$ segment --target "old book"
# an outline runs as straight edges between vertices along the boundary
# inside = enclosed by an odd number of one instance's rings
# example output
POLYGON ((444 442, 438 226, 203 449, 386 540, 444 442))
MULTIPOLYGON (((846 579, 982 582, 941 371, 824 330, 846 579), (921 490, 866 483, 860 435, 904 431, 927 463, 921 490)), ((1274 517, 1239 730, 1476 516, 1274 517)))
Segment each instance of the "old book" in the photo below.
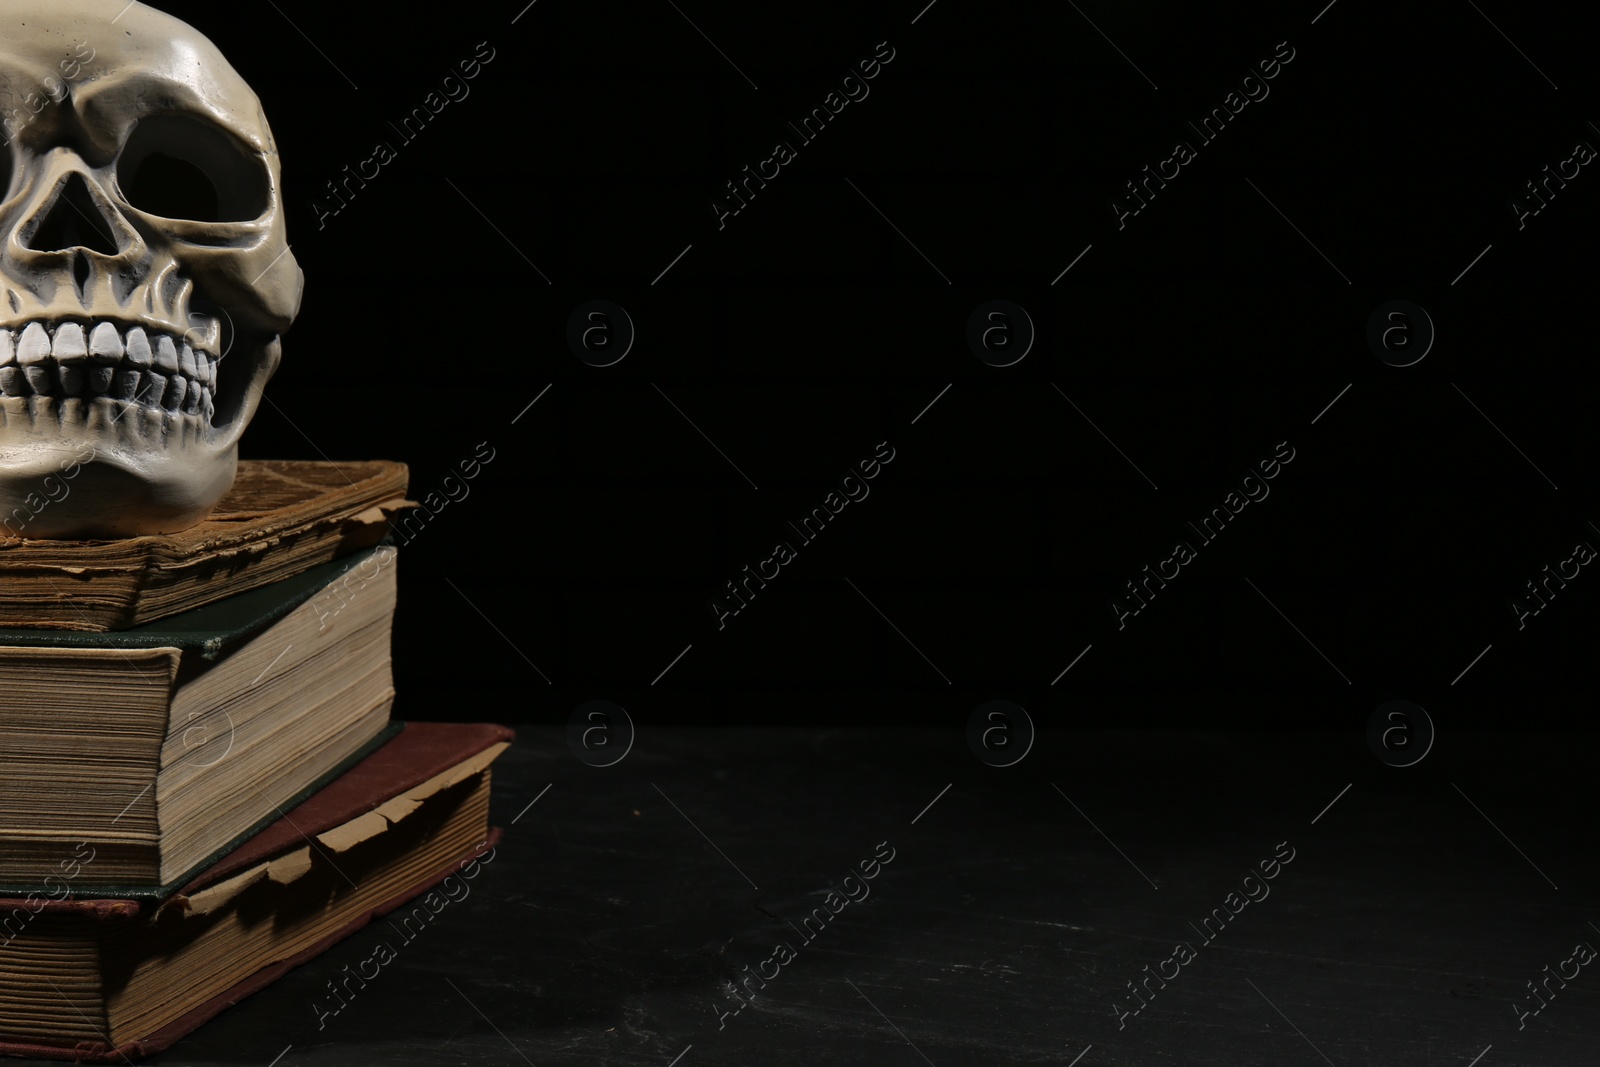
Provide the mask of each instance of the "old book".
POLYGON ((113 634, 0 630, 0 891, 40 888, 80 849, 95 856, 73 879, 76 889, 153 896, 191 873, 335 774, 386 728, 393 696, 390 644, 396 593, 394 550, 386 547, 350 556, 277 583, 149 625, 113 634))
POLYGON ((134 627, 274 582, 349 553, 378 544, 389 530, 389 515, 407 507, 408 470, 404 464, 386 461, 356 462, 243 461, 234 485, 207 520, 181 533, 100 541, 27 540, 0 517, 0 627, 105 632, 134 627))
MULTIPOLYGON (((385 914, 422 898, 374 931, 391 956, 420 934, 436 914, 471 894, 471 882, 491 860, 498 833, 489 828, 490 764, 512 741, 512 732, 500 726, 411 723, 397 737, 162 902, 107 899, 0 899, 0 940, 6 961, 0 972, 0 1054, 119 1063, 162 1050, 217 1014, 385 914)), ((329 976, 326 1010, 332 1012, 367 981, 354 973, 329 976)))

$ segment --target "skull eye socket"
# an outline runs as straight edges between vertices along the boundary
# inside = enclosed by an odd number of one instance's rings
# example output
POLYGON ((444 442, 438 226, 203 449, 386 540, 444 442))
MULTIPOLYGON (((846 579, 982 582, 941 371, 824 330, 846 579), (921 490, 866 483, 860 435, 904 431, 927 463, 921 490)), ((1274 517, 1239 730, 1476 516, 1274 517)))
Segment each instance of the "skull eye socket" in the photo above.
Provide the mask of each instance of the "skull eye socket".
POLYGON ((140 121, 129 138, 118 163, 118 183, 127 202, 140 211, 165 218, 205 222, 241 222, 257 220, 270 207, 270 176, 262 160, 224 129, 182 115, 154 115, 140 121))

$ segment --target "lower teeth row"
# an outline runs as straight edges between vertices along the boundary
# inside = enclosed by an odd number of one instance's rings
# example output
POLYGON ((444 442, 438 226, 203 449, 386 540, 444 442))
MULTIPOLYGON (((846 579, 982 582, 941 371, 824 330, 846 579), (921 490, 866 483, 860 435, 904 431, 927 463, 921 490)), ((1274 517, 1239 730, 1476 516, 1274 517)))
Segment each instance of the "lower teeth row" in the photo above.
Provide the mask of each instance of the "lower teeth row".
POLYGON ((7 397, 104 397, 145 404, 175 413, 205 414, 208 420, 215 410, 212 389, 180 375, 168 376, 153 372, 111 367, 74 366, 56 368, 0 366, 0 395, 7 397))

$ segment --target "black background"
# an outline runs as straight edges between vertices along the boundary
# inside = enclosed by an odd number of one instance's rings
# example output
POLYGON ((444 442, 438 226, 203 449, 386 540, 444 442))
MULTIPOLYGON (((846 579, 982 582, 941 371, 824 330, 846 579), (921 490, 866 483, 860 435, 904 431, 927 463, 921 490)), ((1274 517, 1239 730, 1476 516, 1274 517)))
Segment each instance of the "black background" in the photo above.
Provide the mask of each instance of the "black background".
POLYGON ((1585 570, 1520 631, 1509 600, 1596 530, 1590 266, 1600 181, 1587 167, 1519 231, 1510 200, 1581 141, 1600 144, 1588 39, 1550 14, 1509 5, 1259 4, 709 4, 499 4, 370 9, 280 0, 274 5, 165 4, 215 40, 261 96, 281 147, 292 245, 307 275, 306 301, 244 456, 405 460, 420 499, 487 440, 497 458, 403 550, 395 655, 399 717, 561 723, 586 699, 615 699, 639 723, 961 725, 981 701, 1007 697, 1049 726, 1320 728, 1360 734, 1373 707, 1396 696, 1422 703, 1441 730, 1585 725, 1600 586, 1585 570), (1256 502, 1121 631, 1108 602, 1284 440, 1296 456, 1256 502), (896 459, 722 631, 709 602, 883 440, 896 459), (895 59, 722 230, 711 203, 884 40, 895 59), (1439 335, 1426 359, 1406 369, 1381 363, 1363 337, 1370 312, 1392 298, 1425 306, 1439 335), (586 366, 564 341, 568 315, 595 297, 626 307, 639 339, 615 367, 586 366), (967 316, 993 297, 1026 307, 1039 336, 1020 364, 996 369, 967 348, 967 316), (1188 129, 1286 40, 1295 57, 1209 146, 1188 129), (483 42, 496 56, 410 145, 391 130, 483 42), (1120 231, 1110 201, 1183 138, 1199 155, 1120 231), (399 155, 332 217, 313 206, 382 140, 399 155))
POLYGON ((424 499, 487 442, 496 458, 402 550, 394 665, 400 718, 508 721, 520 734, 493 772, 501 854, 474 893, 324 1029, 314 1005, 388 933, 376 923, 195 1033, 163 1063, 908 1064, 1593 1064, 1600 1017, 1592 976, 1530 1019, 1532 981, 1596 928, 1590 761, 1599 579, 1586 567, 1520 630, 1511 599, 1582 541, 1600 545, 1589 328, 1599 179, 1588 165, 1519 230, 1511 200, 1581 141, 1600 145, 1591 33, 1546 11, 1490 0, 1400 6, 1353 0, 1206 7, 1132 2, 737 5, 698 0, 361 7, 277 1, 166 6, 213 38, 260 94, 282 150, 291 241, 307 276, 306 305, 243 449, 246 458, 402 459, 424 499), (1274 893, 1124 1029, 1131 982, 1286 838, 1303 853, 1274 893), (730 1021, 727 990, 880 840, 902 851, 872 896, 730 1021), (710 603, 882 441, 896 458, 722 630, 710 603), (1283 441, 1295 459, 1125 627, 1108 604, 1283 441), (723 229, 711 205, 882 41, 895 59, 723 229), (1283 42, 1295 58, 1122 229, 1110 203, 1283 42), (639 337, 616 366, 588 366, 566 344, 568 316, 594 298, 625 306, 639 337), (1368 719, 1392 698, 1426 707, 1438 742, 1413 770, 1366 751, 1368 719), (967 347, 968 316, 993 298, 1022 305, 1038 330, 1026 359, 994 368, 967 347), (1438 337, 1421 363, 1394 368, 1367 346, 1368 316, 1396 298, 1425 307, 1438 337), (625 706, 639 739, 605 771, 562 742, 569 715, 594 698, 625 706), (968 716, 996 698, 1023 705, 1041 731, 1007 770, 967 743, 968 716), (410 145, 391 130, 483 43, 496 56, 410 145), (382 140, 399 154, 330 218, 315 205, 382 140))

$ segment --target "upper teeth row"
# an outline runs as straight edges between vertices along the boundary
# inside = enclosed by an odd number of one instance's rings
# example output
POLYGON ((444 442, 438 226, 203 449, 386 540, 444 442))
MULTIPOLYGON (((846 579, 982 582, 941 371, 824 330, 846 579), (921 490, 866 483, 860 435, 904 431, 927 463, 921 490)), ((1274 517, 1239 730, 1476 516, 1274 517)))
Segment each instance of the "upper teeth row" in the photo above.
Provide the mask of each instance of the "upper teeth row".
POLYGON ((15 335, 12 330, 0 329, 0 367, 18 365, 22 367, 39 366, 52 359, 60 366, 87 364, 100 367, 125 365, 129 369, 141 371, 153 370, 169 377, 179 374, 203 386, 214 384, 218 359, 162 333, 151 338, 142 327, 131 327, 122 335, 114 323, 102 322, 88 330, 80 323, 65 323, 56 328, 53 335, 43 324, 34 322, 15 335))

